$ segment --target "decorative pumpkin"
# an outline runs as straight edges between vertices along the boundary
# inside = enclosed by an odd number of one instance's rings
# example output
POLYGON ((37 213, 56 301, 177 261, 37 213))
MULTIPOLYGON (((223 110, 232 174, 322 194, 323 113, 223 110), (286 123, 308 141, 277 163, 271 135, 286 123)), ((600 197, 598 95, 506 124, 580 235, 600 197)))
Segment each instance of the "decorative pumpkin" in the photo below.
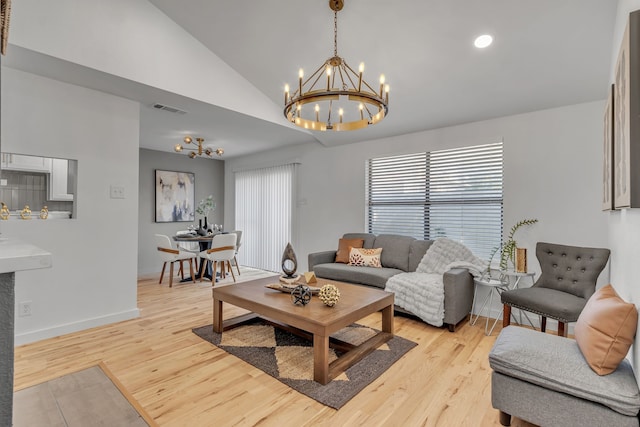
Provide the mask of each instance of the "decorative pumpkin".
POLYGON ((338 289, 335 285, 331 284, 327 284, 322 286, 319 292, 318 296, 321 301, 327 306, 332 307, 337 303, 340 297, 340 293, 338 289))

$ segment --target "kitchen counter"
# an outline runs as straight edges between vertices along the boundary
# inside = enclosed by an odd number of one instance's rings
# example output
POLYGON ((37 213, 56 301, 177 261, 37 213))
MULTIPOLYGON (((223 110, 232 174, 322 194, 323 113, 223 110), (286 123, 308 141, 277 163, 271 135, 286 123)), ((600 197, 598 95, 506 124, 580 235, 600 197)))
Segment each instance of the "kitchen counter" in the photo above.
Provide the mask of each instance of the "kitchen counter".
POLYGON ((4 273, 34 269, 47 268, 52 266, 52 254, 40 248, 17 239, 4 237, 0 237, 0 273, 4 273))
POLYGON ((40 248, 17 239, 0 236, 0 425, 7 426, 12 425, 13 401, 14 357, 14 326, 15 304, 15 272, 52 267, 52 254, 40 248))

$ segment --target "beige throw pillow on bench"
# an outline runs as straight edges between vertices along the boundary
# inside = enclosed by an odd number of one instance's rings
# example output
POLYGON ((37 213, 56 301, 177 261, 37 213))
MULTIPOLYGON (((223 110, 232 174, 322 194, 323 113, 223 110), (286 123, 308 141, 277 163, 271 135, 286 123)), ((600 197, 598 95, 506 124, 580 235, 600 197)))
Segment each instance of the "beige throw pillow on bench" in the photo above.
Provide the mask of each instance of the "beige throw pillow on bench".
POLYGON ((626 302, 620 298, 613 287, 609 284, 598 290, 588 300, 575 325, 575 339, 583 355, 592 369, 599 375, 606 375, 615 371, 628 352, 634 340, 638 319, 637 309, 634 304, 626 302))

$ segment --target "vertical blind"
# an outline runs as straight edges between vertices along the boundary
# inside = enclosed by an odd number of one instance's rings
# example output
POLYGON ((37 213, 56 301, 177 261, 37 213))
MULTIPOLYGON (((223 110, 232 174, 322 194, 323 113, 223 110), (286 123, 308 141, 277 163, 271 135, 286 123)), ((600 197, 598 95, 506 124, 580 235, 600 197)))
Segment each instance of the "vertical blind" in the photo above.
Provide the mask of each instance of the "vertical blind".
POLYGON ((243 243, 238 255, 239 262, 244 265, 276 272, 281 270, 281 258, 287 243, 293 239, 293 206, 295 190, 295 179, 296 165, 291 163, 286 165, 239 172, 235 173, 236 200, 235 205, 235 219, 236 229, 243 231, 243 243))
POLYGON ((434 239, 438 237, 447 237, 461 242, 471 249, 477 257, 489 258, 493 249, 502 242, 503 214, 503 143, 499 143, 389 157, 369 159, 367 163, 367 228, 370 233, 379 234, 391 233, 410 236, 420 239, 434 239))

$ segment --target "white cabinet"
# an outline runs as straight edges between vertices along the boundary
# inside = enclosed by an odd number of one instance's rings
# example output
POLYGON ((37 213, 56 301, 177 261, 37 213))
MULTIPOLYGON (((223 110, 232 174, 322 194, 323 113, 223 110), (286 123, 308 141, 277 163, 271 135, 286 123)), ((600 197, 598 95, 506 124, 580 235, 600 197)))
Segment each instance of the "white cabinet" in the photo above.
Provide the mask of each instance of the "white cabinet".
POLYGON ((59 159, 53 158, 51 160, 51 172, 49 176, 49 184, 48 189, 49 191, 48 200, 53 201, 73 201, 73 194, 68 194, 68 181, 69 161, 65 159, 59 159))
POLYGON ((51 170, 51 158, 40 157, 38 156, 22 155, 10 153, 2 153, 0 168, 4 170, 27 171, 49 173, 51 170))

